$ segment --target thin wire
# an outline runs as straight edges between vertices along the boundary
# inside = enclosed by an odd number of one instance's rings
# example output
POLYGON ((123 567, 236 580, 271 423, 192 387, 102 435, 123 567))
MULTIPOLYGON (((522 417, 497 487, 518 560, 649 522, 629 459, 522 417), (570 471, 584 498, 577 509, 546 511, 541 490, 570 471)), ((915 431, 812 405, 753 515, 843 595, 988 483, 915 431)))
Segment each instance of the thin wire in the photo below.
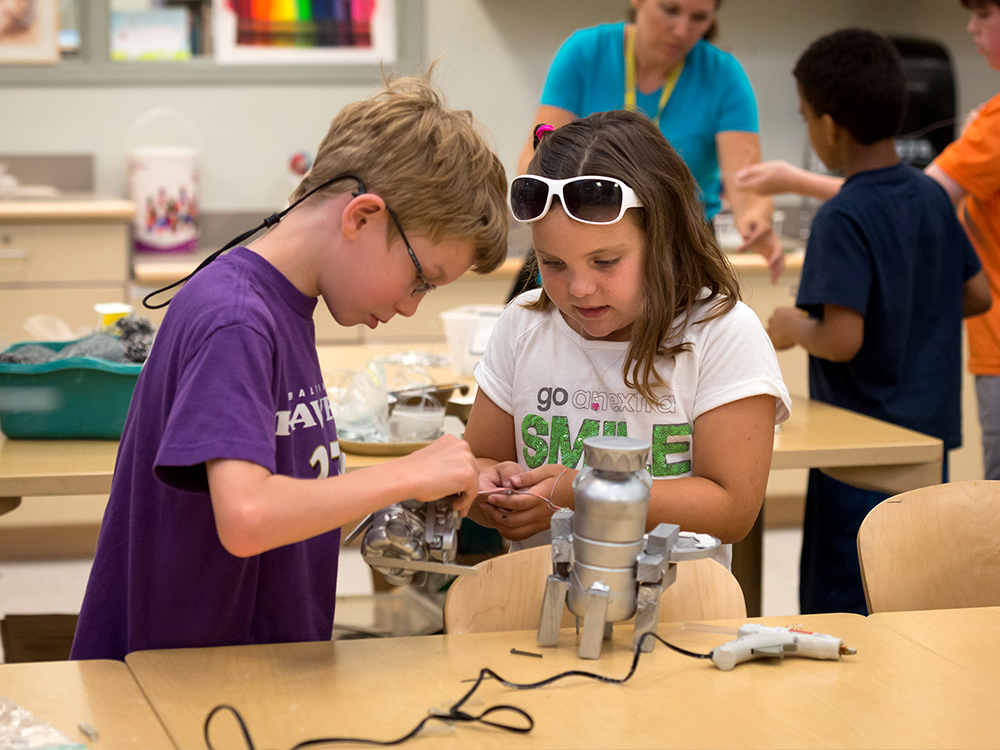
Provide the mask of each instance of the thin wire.
POLYGON ((549 510, 556 512, 563 507, 554 504, 555 490, 559 481, 568 470, 568 468, 562 471, 556 478, 554 482, 550 493, 550 497, 546 500, 546 504, 549 510))
POLYGON ((527 495, 549 502, 549 498, 527 490, 523 490, 507 488, 498 488, 494 489, 480 491, 477 495, 503 495, 507 496, 520 495, 527 495))
MULTIPOLYGON (((527 734, 533 729, 534 721, 526 711, 510 705, 498 705, 490 707, 477 716, 461 711, 461 707, 473 696, 484 680, 488 677, 511 689, 526 690, 543 687, 568 677, 583 677, 610 684, 624 684, 635 674, 646 638, 652 637, 674 651, 690 657, 705 659, 711 658, 711 653, 692 652, 669 643, 651 630, 643 634, 636 645, 631 666, 624 678, 616 678, 581 670, 570 670, 534 683, 516 683, 505 680, 489 668, 481 669, 475 683, 464 696, 451 706, 447 712, 433 713, 421 720, 413 730, 398 739, 387 741, 359 738, 342 738, 336 737, 309 739, 294 745, 290 750, 326 744, 351 743, 385 746, 398 745, 416 736, 429 721, 436 720, 446 722, 476 722, 514 733, 527 734), (500 711, 516 713, 527 721, 525 727, 486 720, 487 716, 500 711)), ((235 717, 242 731, 248 750, 256 750, 242 717, 234 707, 225 704, 214 707, 206 718, 204 726, 204 738, 208 750, 215 750, 209 738, 209 725, 214 716, 222 709, 230 711, 235 717)))
POLYGON ((543 500, 546 504, 548 508, 554 512, 563 509, 552 502, 554 495, 555 487, 561 477, 569 469, 564 469, 557 477, 552 489, 550 496, 546 497, 530 491, 510 488, 499 488, 481 491, 476 495, 496 495, 496 494, 508 496, 519 495, 528 495, 543 500))

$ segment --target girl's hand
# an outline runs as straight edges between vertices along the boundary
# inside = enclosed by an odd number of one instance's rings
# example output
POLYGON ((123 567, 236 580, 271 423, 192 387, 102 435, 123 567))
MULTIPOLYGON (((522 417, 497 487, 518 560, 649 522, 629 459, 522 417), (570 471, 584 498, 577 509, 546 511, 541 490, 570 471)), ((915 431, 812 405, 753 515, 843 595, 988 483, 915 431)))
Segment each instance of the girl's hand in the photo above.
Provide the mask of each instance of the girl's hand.
MULTIPOLYGON (((492 496, 480 502, 480 508, 506 539, 520 541, 549 528, 552 516, 557 506, 553 501, 553 491, 558 487, 562 491, 560 480, 567 468, 557 465, 548 465, 521 474, 519 466, 516 473, 509 474, 509 464, 505 464, 503 470, 507 486, 516 491, 512 494, 492 496), (518 489, 523 490, 523 494, 515 493, 518 489)), ((564 480, 569 488, 572 479, 564 480)))
POLYGON ((502 497, 490 497, 480 502, 479 509, 506 540, 521 541, 549 528, 552 514, 544 500, 528 494, 513 494, 502 497))
POLYGON ((481 497, 488 491, 494 489, 499 490, 512 488, 511 478, 522 473, 520 465, 512 461, 505 461, 493 465, 482 470, 479 477, 479 493, 481 497))
POLYGON ((563 466, 553 465, 510 476, 509 480, 511 488, 515 490, 523 490, 525 494, 513 494, 501 496, 490 496, 480 501, 480 509, 495 526, 504 538, 515 541, 520 541, 549 528, 554 507, 550 507, 549 499, 557 479, 565 470, 563 466))

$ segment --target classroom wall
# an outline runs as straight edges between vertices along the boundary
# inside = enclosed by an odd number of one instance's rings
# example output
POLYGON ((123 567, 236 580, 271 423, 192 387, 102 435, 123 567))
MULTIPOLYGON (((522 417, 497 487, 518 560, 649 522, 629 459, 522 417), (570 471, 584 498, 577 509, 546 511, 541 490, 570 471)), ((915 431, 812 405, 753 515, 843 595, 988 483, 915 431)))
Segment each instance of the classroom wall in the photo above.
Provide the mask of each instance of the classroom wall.
MULTIPOLYGON (((202 149, 202 209, 208 211, 270 210, 283 203, 291 189, 285 166, 291 154, 303 149, 313 150, 341 105, 373 92, 376 82, 366 85, 113 86, 0 88, 0 153, 94 153, 97 190, 107 194, 125 196, 125 162, 130 126, 148 109, 161 105, 174 106, 195 124, 202 149)), ((454 105, 471 109, 491 131, 508 171, 513 168, 524 136, 530 128, 548 62, 562 39, 578 26, 622 19, 628 3, 622 0, 398 0, 425 3, 425 49, 428 60, 441 56, 437 79, 454 105)), ((952 52, 959 79, 959 107, 963 113, 1000 90, 1000 75, 988 70, 964 31, 968 14, 953 0, 725 0, 722 7, 720 44, 735 53, 744 64, 759 98, 764 156, 802 162, 805 140, 790 71, 798 54, 815 36, 846 25, 865 25, 884 32, 930 36, 943 42, 952 52)), ((132 137, 133 145, 191 142, 183 128, 163 121, 132 137)))

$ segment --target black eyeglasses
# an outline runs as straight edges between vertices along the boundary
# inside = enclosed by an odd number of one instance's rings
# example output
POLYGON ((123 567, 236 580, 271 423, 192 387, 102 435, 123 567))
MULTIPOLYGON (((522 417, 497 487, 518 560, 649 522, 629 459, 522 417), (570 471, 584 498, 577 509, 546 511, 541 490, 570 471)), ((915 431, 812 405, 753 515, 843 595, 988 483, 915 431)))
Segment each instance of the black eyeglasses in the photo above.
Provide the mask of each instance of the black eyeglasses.
POLYGON ((416 270, 418 279, 421 283, 412 290, 411 296, 419 296, 431 292, 437 288, 434 284, 428 281, 416 256, 412 248, 403 231, 397 216, 393 210, 386 204, 386 209, 393 221, 401 238, 405 245, 410 258, 416 270))
POLYGON ((641 208, 642 204, 632 189, 622 181, 614 178, 599 176, 581 176, 564 179, 552 179, 537 175, 521 175, 512 180, 509 192, 509 203, 514 217, 518 222, 527 223, 539 220, 547 214, 554 196, 559 198, 564 211, 575 220, 589 224, 613 224, 620 220, 629 208, 641 208))

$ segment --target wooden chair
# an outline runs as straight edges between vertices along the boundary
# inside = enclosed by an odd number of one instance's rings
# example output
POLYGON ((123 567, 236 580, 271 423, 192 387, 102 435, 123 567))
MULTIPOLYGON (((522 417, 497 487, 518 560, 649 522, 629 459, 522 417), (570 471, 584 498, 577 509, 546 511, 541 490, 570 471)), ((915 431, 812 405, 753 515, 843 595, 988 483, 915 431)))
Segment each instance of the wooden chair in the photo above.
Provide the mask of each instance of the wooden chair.
POLYGON ((858 536, 858 553, 869 612, 941 609, 1000 605, 1000 481, 967 481, 925 487, 890 497, 872 509, 861 524, 858 536))
MULTIPOLYGON (((546 545, 501 555, 477 564, 478 577, 459 577, 448 590, 444 606, 444 628, 446 633, 490 632, 538 629, 546 579, 552 573, 551 546, 546 545)), ((659 618, 660 622, 673 622, 746 617, 746 605, 739 583, 725 567, 712 559, 678 562, 677 581, 665 590, 661 599, 659 618)), ((561 627, 573 627, 576 618, 566 608, 561 627)))

